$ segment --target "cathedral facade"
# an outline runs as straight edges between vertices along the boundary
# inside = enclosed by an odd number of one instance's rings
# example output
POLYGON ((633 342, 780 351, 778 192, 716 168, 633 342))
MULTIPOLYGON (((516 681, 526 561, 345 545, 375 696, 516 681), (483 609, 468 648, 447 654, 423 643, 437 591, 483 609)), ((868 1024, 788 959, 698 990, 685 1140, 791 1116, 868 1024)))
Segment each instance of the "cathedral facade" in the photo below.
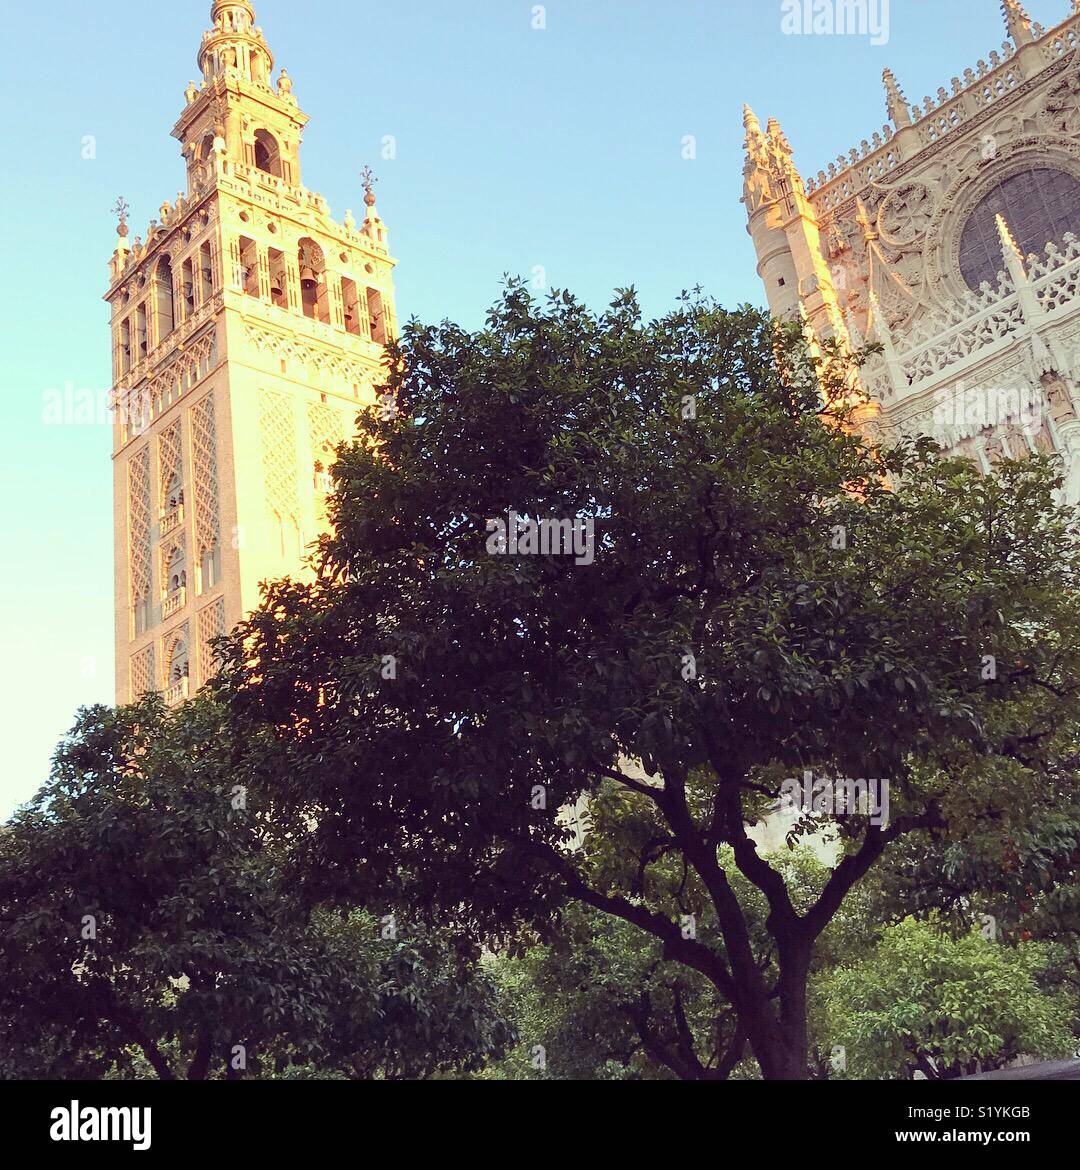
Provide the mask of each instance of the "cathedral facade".
POLYGON ((144 238, 131 240, 123 203, 109 282, 113 352, 116 669, 117 702, 129 702, 149 691, 162 691, 170 704, 186 699, 214 673, 210 643, 258 605, 262 581, 303 573, 309 547, 324 529, 334 446, 353 433, 357 412, 375 402, 385 344, 397 331, 387 228, 377 213, 370 174, 365 174, 365 218, 334 220, 324 198, 302 186, 300 148, 306 122, 285 69, 274 79, 274 60, 249 0, 216 0, 196 57, 202 80, 187 87, 184 108, 174 128, 186 165, 186 190, 164 203, 144 238))
POLYGON ((1067 503, 1080 502, 1080 1, 1050 30, 1032 22, 1019 0, 1002 0, 1007 41, 918 104, 910 104, 892 72, 883 73, 888 124, 806 181, 793 163, 791 146, 775 119, 763 127, 748 106, 744 111, 746 157, 743 199, 770 310, 780 318, 802 320, 810 339, 835 338, 854 351, 871 342, 880 347, 860 372, 872 405, 862 413, 867 429, 886 440, 907 433, 931 434, 946 451, 963 453, 989 471, 996 461, 1042 451, 1060 456, 1067 503))

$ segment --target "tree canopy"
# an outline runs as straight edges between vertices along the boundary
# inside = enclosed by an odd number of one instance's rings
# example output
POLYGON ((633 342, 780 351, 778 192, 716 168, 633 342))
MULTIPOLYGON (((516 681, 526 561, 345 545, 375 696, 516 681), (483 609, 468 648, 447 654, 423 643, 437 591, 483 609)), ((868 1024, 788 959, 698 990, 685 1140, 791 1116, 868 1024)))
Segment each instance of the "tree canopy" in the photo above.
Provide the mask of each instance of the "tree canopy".
POLYGON ((694 294, 663 319, 644 321, 630 291, 597 315, 565 293, 539 301, 513 281, 481 330, 410 323, 391 355, 383 408, 360 415, 360 440, 340 449, 332 521, 314 582, 278 582, 233 639, 224 676, 236 743, 273 742, 250 768, 250 784, 269 800, 311 897, 403 898, 421 914, 436 909, 470 938, 500 939, 523 922, 542 927, 569 899, 625 922, 705 981, 735 1010, 731 1045, 746 1044, 766 1079, 808 1075, 806 986, 816 942, 860 881, 899 846, 946 848, 975 830, 1006 839, 1055 807, 1076 809, 1077 545, 1072 519, 1056 506, 1056 469, 1045 459, 1001 463, 993 477, 919 439, 871 442, 850 423, 859 403, 843 353, 810 354, 799 332, 748 308, 729 312, 694 294), (807 905, 748 835, 792 777, 859 778, 887 784, 889 821, 856 810, 803 807, 793 834, 831 833, 840 852, 817 896, 807 905), (590 556, 530 555, 533 544, 492 543, 493 521, 593 525, 590 556), (696 936, 673 908, 654 909, 648 896, 657 869, 673 863, 685 880, 679 895, 706 904, 716 927, 696 936), (596 825, 576 844, 566 809, 620 802, 617 836, 596 825), (768 905, 759 946, 745 888, 768 905))
POLYGON ((172 712, 153 696, 130 708, 89 708, 57 751, 51 780, 0 834, 0 1022, 5 1040, 0 1075, 47 1078, 154 1075, 163 1079, 278 1075, 306 1068, 308 1075, 415 1077, 478 1067, 488 1056, 499 1055, 512 1036, 496 1012, 493 985, 475 950, 453 935, 357 909, 303 906, 292 896, 258 802, 234 779, 219 708, 201 698, 172 712))

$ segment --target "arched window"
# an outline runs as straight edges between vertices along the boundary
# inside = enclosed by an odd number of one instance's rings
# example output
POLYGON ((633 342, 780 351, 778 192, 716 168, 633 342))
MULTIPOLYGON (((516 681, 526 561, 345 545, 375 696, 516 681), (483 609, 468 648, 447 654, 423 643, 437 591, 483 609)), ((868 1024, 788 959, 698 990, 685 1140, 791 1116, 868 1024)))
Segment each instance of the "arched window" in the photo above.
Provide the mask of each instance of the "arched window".
POLYGON ((305 316, 329 324, 330 318, 324 255, 319 245, 309 238, 300 239, 298 250, 302 307, 305 316))
POLYGON ((248 295, 256 298, 260 297, 260 279, 258 259, 258 250, 255 241, 242 235, 239 239, 240 282, 244 292, 248 295))
POLYGON ((175 473, 170 478, 166 493, 166 503, 165 512, 171 512, 180 506, 184 503, 184 494, 183 485, 179 474, 175 473))
POLYGON ((218 545, 203 550, 199 566, 199 591, 201 595, 216 585, 220 576, 220 567, 218 545))
POLYGON ((178 636, 170 648, 169 669, 169 684, 175 684, 190 676, 187 641, 183 636, 178 636))
POLYGON ((175 324, 174 291, 171 257, 166 254, 161 257, 154 270, 154 306, 156 326, 156 336, 158 344, 173 331, 175 324))
POLYGON ((167 592, 171 595, 186 587, 187 583, 186 576, 186 555, 182 546, 177 546, 171 554, 167 570, 167 592))
POLYGON ((284 253, 277 249, 268 248, 268 265, 270 280, 270 294, 272 303, 280 308, 288 309, 287 273, 284 253))
POLYGON ((998 184, 979 202, 966 223, 961 240, 959 263, 965 282, 976 291, 984 280, 995 286, 998 272, 1005 268, 996 221, 997 214, 1003 214, 1022 254, 1042 253, 1049 242, 1060 245, 1066 232, 1080 234, 1080 181, 1063 171, 1046 167, 1039 167, 1019 173, 998 184))
POLYGON ((185 318, 189 317, 194 313, 196 292, 194 268, 192 259, 188 258, 183 263, 181 277, 181 292, 185 318))
POLYGON ((341 281, 344 321, 345 327, 348 332, 358 336, 362 336, 362 324, 360 302, 358 290, 354 281, 343 277, 341 281))
POLYGON ((272 134, 264 129, 260 129, 255 132, 254 155, 255 165, 257 169, 277 177, 282 177, 281 157, 278 142, 272 134))
POLYGON ((208 301, 214 296, 214 275, 211 245, 209 241, 202 243, 199 254, 201 298, 202 304, 208 301))

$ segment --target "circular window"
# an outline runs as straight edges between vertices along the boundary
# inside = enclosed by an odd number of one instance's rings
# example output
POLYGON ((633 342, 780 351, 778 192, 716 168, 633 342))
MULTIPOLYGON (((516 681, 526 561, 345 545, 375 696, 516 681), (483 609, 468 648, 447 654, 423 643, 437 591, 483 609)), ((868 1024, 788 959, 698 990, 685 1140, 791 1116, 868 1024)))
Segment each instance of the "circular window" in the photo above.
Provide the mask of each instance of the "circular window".
POLYGON ((977 290, 984 281, 994 285, 1004 264, 996 221, 997 214, 1003 214, 1022 254, 1042 253, 1048 241, 1060 245, 1066 232, 1080 233, 1080 181, 1063 171, 1043 167, 1017 174, 997 185, 980 201, 968 219, 961 240, 959 261, 962 275, 970 288, 977 290))

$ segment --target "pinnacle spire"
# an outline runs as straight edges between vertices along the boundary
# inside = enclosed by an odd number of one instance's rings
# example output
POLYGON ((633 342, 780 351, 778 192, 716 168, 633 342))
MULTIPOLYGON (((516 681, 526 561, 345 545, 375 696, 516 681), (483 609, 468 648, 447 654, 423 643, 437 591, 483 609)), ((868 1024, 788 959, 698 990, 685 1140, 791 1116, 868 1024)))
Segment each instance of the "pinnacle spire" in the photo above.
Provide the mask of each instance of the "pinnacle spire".
POLYGON ((909 107, 906 99, 892 70, 886 66, 882 75, 886 93, 886 102, 888 117, 899 128, 912 125, 909 107))
POLYGON ((1018 48, 1023 45, 1032 43, 1034 39, 1031 20, 1020 0, 1002 0, 1002 10, 1005 20, 1008 33, 1018 48))
POLYGON ((761 129, 760 122, 757 116, 749 105, 744 103, 743 108, 743 124, 748 134, 752 133, 761 134, 761 129))
POLYGON ((1023 255, 1015 240, 1005 216, 1001 213, 997 213, 995 219, 1002 251, 1006 264, 1010 266, 1015 262, 1023 265, 1023 255))

